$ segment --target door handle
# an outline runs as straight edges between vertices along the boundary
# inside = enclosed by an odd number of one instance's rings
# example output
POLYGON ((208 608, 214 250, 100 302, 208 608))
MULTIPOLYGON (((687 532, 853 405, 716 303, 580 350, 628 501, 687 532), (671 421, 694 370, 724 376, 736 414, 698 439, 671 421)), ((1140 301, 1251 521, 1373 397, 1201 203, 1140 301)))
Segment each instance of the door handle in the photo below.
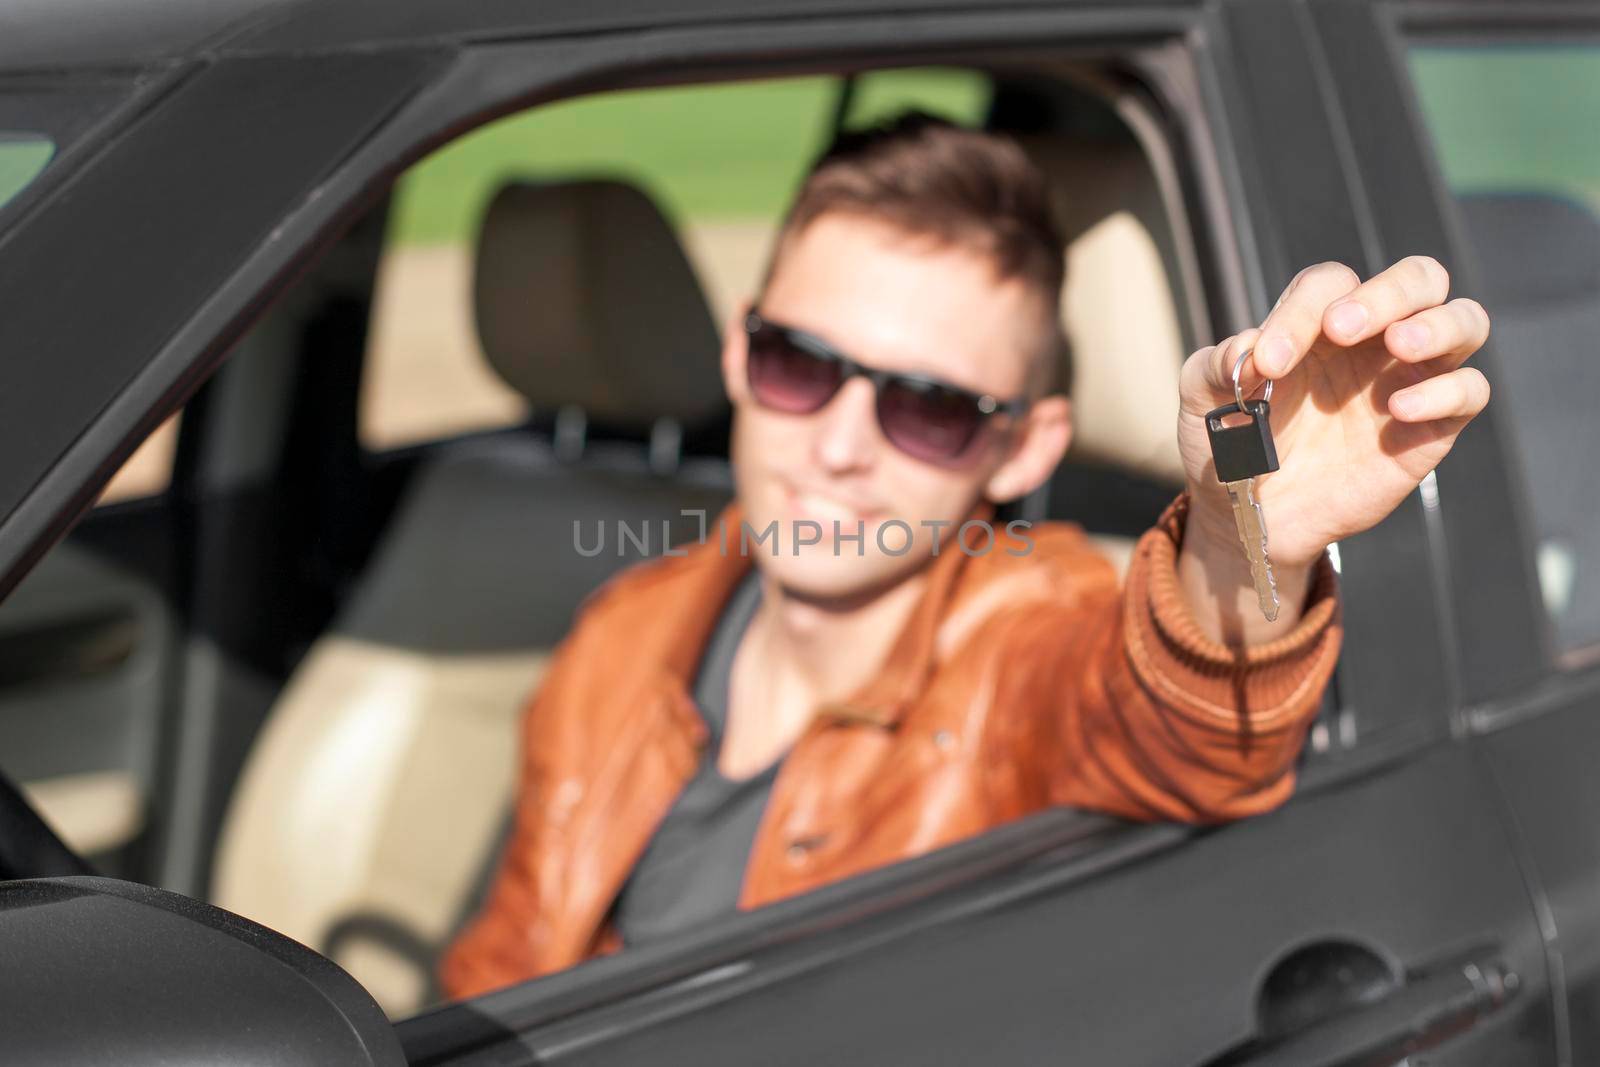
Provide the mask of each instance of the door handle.
POLYGON ((1430 1049, 1467 1030, 1504 1006, 1521 986, 1518 976, 1498 960, 1465 960, 1441 967, 1398 987, 1370 1005, 1354 1008, 1283 1035, 1265 1045, 1254 1041, 1212 1062, 1211 1067, 1388 1067, 1417 1052, 1430 1049))

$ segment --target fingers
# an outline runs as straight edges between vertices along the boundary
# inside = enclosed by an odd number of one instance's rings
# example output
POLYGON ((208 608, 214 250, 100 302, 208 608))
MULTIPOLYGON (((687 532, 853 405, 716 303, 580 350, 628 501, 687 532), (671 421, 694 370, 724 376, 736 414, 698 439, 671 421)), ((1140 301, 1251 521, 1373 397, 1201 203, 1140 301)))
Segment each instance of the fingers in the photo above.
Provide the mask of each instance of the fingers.
MULTIPOLYGON (((1216 348, 1208 365, 1208 384, 1219 394, 1232 394, 1233 371, 1240 353, 1254 345, 1260 331, 1248 330, 1230 337, 1216 348)), ((1252 369, 1248 363, 1241 370, 1241 388, 1249 387, 1252 369)))
POLYGON ((1471 419, 1484 409, 1490 397, 1490 386, 1483 374, 1475 368, 1462 367, 1394 392, 1389 398, 1388 407, 1394 417, 1402 422, 1418 423, 1441 419, 1471 419))
POLYGON ((1354 292, 1327 307, 1321 324, 1326 335, 1337 344, 1349 346, 1379 334, 1391 324, 1408 318, 1444 302, 1449 292, 1450 278, 1444 267, 1431 257, 1410 255, 1359 286, 1354 292))
POLYGON ((1489 316, 1478 302, 1467 298, 1457 298, 1444 305, 1433 307, 1387 327, 1384 337, 1386 348, 1395 358, 1408 363, 1439 361, 1436 365, 1446 369, 1458 366, 1480 348, 1488 337, 1490 326, 1489 316))
POLYGON ((1324 315, 1330 304, 1359 289, 1360 280, 1353 270, 1343 264, 1328 262, 1305 268, 1290 284, 1261 329, 1261 338, 1252 361, 1260 372, 1267 377, 1278 378, 1290 372, 1304 357, 1322 335, 1324 315))
MULTIPOLYGON (((1247 330, 1239 334, 1232 336, 1208 350, 1202 350, 1197 355, 1201 356, 1204 373, 1204 386, 1214 399, 1231 398, 1233 393, 1233 371, 1239 353, 1256 345, 1260 330, 1247 330)), ((1241 369, 1240 384, 1246 396, 1264 379, 1252 366, 1253 358, 1241 369)))

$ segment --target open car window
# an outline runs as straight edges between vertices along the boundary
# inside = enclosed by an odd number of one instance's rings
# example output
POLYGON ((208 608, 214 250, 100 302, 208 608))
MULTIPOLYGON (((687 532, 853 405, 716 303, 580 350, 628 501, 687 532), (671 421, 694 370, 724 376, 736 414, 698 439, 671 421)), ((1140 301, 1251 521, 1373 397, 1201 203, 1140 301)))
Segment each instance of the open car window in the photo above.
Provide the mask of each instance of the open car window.
MULTIPOLYGON (((110 676, 135 694, 141 714, 118 721, 117 747, 87 753, 56 737, 52 757, 17 764, 22 780, 137 768, 133 808, 150 814, 117 840, 118 872, 183 888, 304 942, 351 971, 395 1019, 440 1003, 439 957, 488 893, 515 801, 522 713, 587 599, 626 566, 695 536, 731 495, 727 400, 718 365, 721 328, 758 283, 782 212, 809 162, 837 129, 867 125, 912 108, 1011 134, 1044 173, 1068 243, 1063 327, 1074 347, 1074 391, 1084 398, 1075 452, 1026 514, 1082 523, 1116 567, 1178 489, 1173 425, 1178 370, 1193 338, 1209 333, 1196 245, 1158 124, 1129 125, 1137 106, 1120 82, 1088 66, 1005 71, 957 67, 881 70, 604 93, 533 108, 464 134, 403 174, 380 210, 355 222, 254 325, 184 413, 185 489, 151 508, 99 509, 71 542, 131 573, 127 606, 91 601, 93 627, 77 616, 19 620, 23 636, 81 651, 72 638, 134 634, 112 671, 74 670, 66 680, 86 707, 110 676), (639 534, 585 553, 573 530, 596 519, 639 534), (152 788, 171 767, 174 787, 152 788)), ((19 748, 49 727, 21 696, 0 712, 19 748)), ((169 427, 145 445, 171 456, 169 427)), ((54 572, 69 587, 82 576, 68 566, 54 572)))
POLYGON ((1194 332, 1190 239, 1141 142, 1090 84, 1041 77, 998 90, 989 72, 944 67, 637 90, 567 100, 495 121, 434 152, 396 182, 383 235, 361 373, 358 439, 366 463, 407 480, 346 600, 272 706, 222 828, 213 893, 217 903, 307 940, 353 972, 397 1018, 436 1001, 438 955, 489 893, 516 786, 519 717, 586 596, 624 566, 695 536, 731 496, 719 334, 740 301, 756 292, 781 215, 809 163, 837 129, 866 126, 915 108, 973 127, 1000 122, 1044 170, 1070 246, 1065 327, 1085 355, 1075 376, 1093 400, 1072 469, 1031 503, 1038 516, 1084 521, 1117 565, 1175 492, 1176 446, 1171 437, 1178 369, 1194 332), (276 826, 276 812, 331 785, 338 776, 350 824, 373 836, 371 861, 321 873, 323 891, 306 894, 303 848, 276 826), (343 730, 369 738, 361 765, 313 756, 343 730), (404 722, 375 715, 362 695, 391 685, 408 692, 404 722), (405 874, 425 853, 430 873, 424 881, 405 874), (616 531, 595 549, 596 529, 616 531))

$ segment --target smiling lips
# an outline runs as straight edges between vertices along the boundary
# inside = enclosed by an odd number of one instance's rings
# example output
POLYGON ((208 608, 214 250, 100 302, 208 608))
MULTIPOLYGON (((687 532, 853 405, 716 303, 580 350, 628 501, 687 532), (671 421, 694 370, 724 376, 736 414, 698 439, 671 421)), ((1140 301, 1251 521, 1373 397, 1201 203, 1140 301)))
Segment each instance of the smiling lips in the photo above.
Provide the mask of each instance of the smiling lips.
POLYGON ((833 521, 837 521, 845 529, 853 532, 858 522, 872 520, 878 513, 876 508, 860 506, 832 495, 814 490, 801 490, 791 485, 785 485, 786 500, 792 519, 811 520, 821 524, 825 535, 831 534, 833 521))

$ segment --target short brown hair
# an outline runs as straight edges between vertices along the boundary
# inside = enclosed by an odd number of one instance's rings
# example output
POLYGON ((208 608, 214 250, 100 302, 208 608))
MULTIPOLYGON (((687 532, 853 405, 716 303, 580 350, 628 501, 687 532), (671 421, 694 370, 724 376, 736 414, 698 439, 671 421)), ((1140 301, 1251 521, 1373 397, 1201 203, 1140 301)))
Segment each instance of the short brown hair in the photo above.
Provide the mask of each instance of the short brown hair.
POLYGON ((763 288, 788 240, 826 213, 849 212, 884 220, 906 233, 981 252, 989 258, 1000 281, 1017 279, 1040 295, 1051 317, 1040 363, 1043 372, 1033 385, 1042 393, 1071 378, 1059 324, 1059 301, 1064 278, 1064 243, 1051 209, 1045 178, 1015 141, 1003 135, 964 128, 922 112, 908 112, 874 127, 843 132, 816 161, 801 186, 783 222, 763 288))

